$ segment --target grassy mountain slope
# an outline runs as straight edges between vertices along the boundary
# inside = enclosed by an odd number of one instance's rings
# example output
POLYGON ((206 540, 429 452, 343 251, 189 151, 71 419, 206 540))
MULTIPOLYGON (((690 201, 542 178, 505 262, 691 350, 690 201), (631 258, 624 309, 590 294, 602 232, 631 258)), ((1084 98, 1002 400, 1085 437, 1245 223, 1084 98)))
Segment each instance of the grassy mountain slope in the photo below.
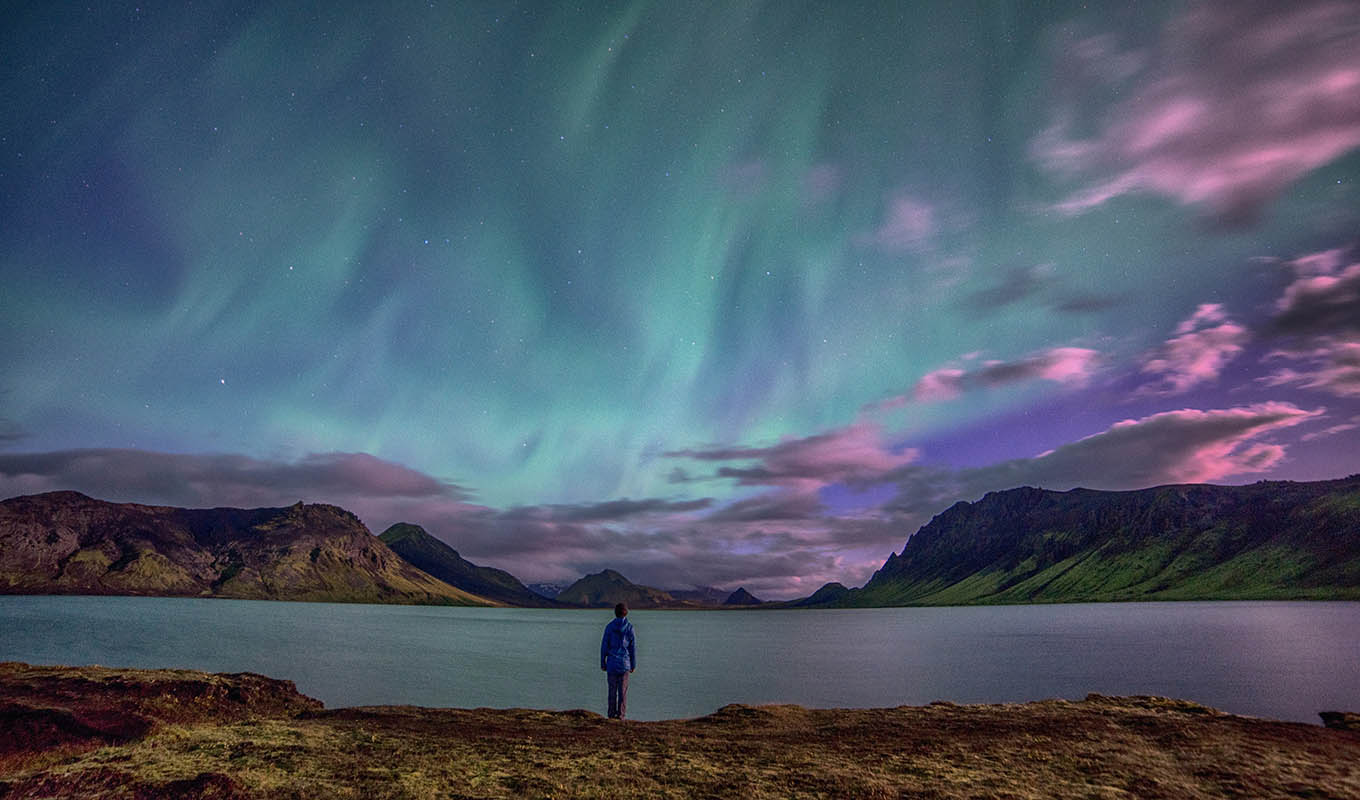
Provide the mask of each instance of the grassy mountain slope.
POLYGON ((55 492, 0 501, 0 594, 96 594, 233 597, 250 599, 486 605, 490 602, 431 577, 397 556, 349 512, 334 506, 297 504, 287 508, 235 509, 189 509, 104 502, 73 492, 55 492))
POLYGON ((858 606, 1198 599, 1360 599, 1360 475, 1340 480, 1316 482, 1261 482, 1247 486, 1175 485, 1137 491, 1109 492, 1080 489, 1062 492, 1023 488, 991 493, 974 503, 959 502, 920 529, 861 589, 829 593, 825 602, 802 605, 858 606))
POLYGON ((511 574, 502 570, 476 565, 462 558, 456 550, 430 534, 420 526, 406 523, 396 523, 378 537, 391 549, 411 564, 448 584, 478 596, 515 606, 534 607, 553 607, 558 605, 529 590, 511 574))

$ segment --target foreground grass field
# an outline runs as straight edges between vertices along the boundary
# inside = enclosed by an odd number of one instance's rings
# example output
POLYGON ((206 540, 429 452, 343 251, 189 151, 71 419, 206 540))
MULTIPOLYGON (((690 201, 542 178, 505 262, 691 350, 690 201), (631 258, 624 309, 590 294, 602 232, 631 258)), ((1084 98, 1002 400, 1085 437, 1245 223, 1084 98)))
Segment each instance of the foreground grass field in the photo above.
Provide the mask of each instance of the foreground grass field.
POLYGON ((699 719, 640 723, 607 721, 593 712, 383 707, 326 710, 287 683, 252 675, 30 666, 0 663, 0 798, 152 798, 626 798, 974 798, 1151 798, 1270 797, 1360 798, 1360 732, 1232 716, 1185 701, 1091 696, 1081 702, 1047 701, 1030 704, 813 710, 792 706, 729 706, 699 719))

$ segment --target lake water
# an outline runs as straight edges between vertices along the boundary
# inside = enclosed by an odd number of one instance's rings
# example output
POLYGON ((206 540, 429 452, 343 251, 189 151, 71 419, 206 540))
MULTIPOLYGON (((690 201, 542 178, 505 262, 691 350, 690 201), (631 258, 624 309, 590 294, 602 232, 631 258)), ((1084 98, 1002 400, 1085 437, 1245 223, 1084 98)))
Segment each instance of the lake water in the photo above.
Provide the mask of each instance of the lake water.
MULTIPOLYGON (((1183 602, 1019 606, 777 611, 633 611, 640 658, 629 692, 629 716, 640 720, 704 715, 728 703, 793 703, 817 707, 877 707, 945 700, 964 703, 1083 697, 1088 693, 1173 695, 1241 714, 1317 723, 1319 710, 1360 710, 1360 603, 1294 602, 1183 602)), ((332 707, 374 704, 604 709, 605 680, 597 665, 600 635, 613 612, 296 603, 196 599, 0 596, 0 659, 34 663, 187 668, 223 672, 251 671, 295 681, 299 689, 332 707)))

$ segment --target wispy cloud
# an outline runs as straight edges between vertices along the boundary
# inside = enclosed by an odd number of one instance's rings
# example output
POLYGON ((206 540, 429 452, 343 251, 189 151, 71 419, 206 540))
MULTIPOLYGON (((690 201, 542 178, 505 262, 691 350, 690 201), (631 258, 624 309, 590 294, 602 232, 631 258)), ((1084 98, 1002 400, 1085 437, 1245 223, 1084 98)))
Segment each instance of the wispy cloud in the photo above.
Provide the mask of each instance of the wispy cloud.
POLYGON ((1295 273, 1295 279, 1286 289, 1277 302, 1273 325, 1276 333, 1289 336, 1317 336, 1360 335, 1360 260, 1347 264, 1346 249, 1336 249, 1303 256, 1288 263, 1295 273))
POLYGON ((929 245, 938 228, 938 213, 932 205, 914 196, 901 192, 891 200, 886 215, 872 236, 873 243, 885 251, 904 251, 921 250, 929 245))
POLYGON ((1292 365, 1280 367, 1259 380, 1263 383, 1272 386, 1295 385, 1341 397, 1360 397, 1360 340, 1318 339, 1310 348, 1303 350, 1274 351, 1268 358, 1289 360, 1292 365))
POLYGON ((1348 248, 1339 248, 1305 255, 1286 263, 1294 271, 1294 278, 1277 301, 1268 332, 1279 338, 1279 346, 1265 357, 1267 361, 1281 361, 1286 363, 1258 380, 1269 386, 1293 385, 1342 397, 1360 397, 1360 263, 1348 258, 1348 248))
POLYGON ((789 439, 764 447, 718 447, 672 451, 665 454, 668 458, 683 458, 713 462, 743 462, 743 466, 723 466, 718 469, 717 476, 735 480, 739 485, 774 486, 810 493, 832 483, 867 483, 880 480, 884 475, 913 462, 919 454, 913 449, 894 450, 884 440, 878 425, 862 422, 812 436, 789 439))
POLYGON ((956 366, 941 367, 924 374, 908 393, 887 398, 866 406, 866 410, 883 410, 903 407, 911 403, 942 401, 952 399, 968 391, 994 388, 1035 380, 1044 380, 1068 386, 1084 386, 1095 373, 1100 363, 1100 352, 1091 349, 1076 347, 1059 347, 1013 361, 991 360, 969 370, 956 366))
POLYGON ((1121 95, 1128 98, 1105 117, 1097 135, 1088 139, 1070 139, 1071 123, 1083 110, 1073 107, 1062 108, 1054 125, 1033 144, 1038 159, 1059 173, 1095 179, 1057 206, 1067 213, 1080 213, 1129 192, 1152 192, 1201 209, 1222 222, 1245 222, 1255 217, 1266 203, 1303 175, 1360 145, 1360 6, 1347 2, 1244 2, 1224 0, 1197 4, 1168 24, 1158 47, 1149 54, 1124 54, 1128 68, 1100 76, 1114 61, 1108 37, 1093 37, 1082 50, 1102 53, 1101 58, 1076 59, 1077 74, 1065 74, 1061 80, 1076 82, 1103 78, 1121 85, 1136 73, 1121 95))
POLYGON ((990 311, 1024 301, 1042 291, 1053 282, 1053 265, 1045 264, 1009 269, 1002 273, 999 280, 990 287, 974 292, 965 299, 965 304, 981 311, 990 311))
POLYGON ((107 499, 168 503, 178 505, 283 506, 301 499, 345 505, 375 499, 412 498, 463 502, 469 495, 463 487, 364 453, 316 453, 294 461, 268 460, 232 454, 177 454, 128 449, 84 449, 42 453, 0 454, 0 494, 11 495, 73 488, 107 499))
POLYGON ((893 444, 877 426, 862 423, 768 445, 696 448, 668 453, 670 458, 715 466, 709 481, 756 489, 756 494, 725 502, 710 497, 620 499, 589 503, 492 508, 471 502, 466 488, 366 454, 318 454, 295 461, 274 461, 229 455, 200 456, 125 450, 94 450, 0 455, 0 494, 8 495, 73 488, 106 499, 193 506, 278 506, 301 500, 333 503, 354 511, 377 532, 396 520, 418 523, 474 561, 506 569, 526 580, 569 580, 605 567, 620 569, 633 580, 668 588, 710 584, 732 589, 741 584, 763 596, 788 597, 809 593, 831 579, 859 585, 928 518, 954 501, 1018 485, 1126 489, 1171 482, 1216 480, 1265 471, 1285 458, 1285 445, 1271 440, 1270 435, 1323 414, 1286 403, 1264 403, 1234 408, 1172 411, 1118 423, 1104 431, 1037 456, 979 468, 957 470, 919 464, 919 452, 893 444), (849 511, 827 508, 820 492, 839 485, 896 487, 896 496, 886 504, 849 511))
POLYGON ((1181 393, 1201 384, 1217 379, 1225 365, 1243 351, 1243 345, 1251 337, 1246 328, 1232 321, 1218 304, 1201 304, 1192 315, 1177 326, 1174 336, 1167 340, 1156 355, 1144 364, 1142 372, 1161 377, 1158 383, 1146 388, 1150 391, 1169 394, 1181 393))
POLYGON ((1302 441, 1311 441, 1336 435, 1353 430, 1360 429, 1360 415, 1350 417, 1348 421, 1332 425, 1322 430, 1308 433, 1300 437, 1302 441))
POLYGON ((1119 422, 1104 431, 1031 458, 1006 462, 969 473, 969 479, 997 487, 1026 484, 1063 489, 1078 486, 1108 489, 1132 489, 1167 483, 1215 481, 1227 477, 1264 472, 1285 457, 1285 446, 1260 440, 1267 434, 1300 424, 1321 415, 1325 409, 1305 410, 1286 402, 1268 402, 1233 408, 1204 410, 1182 409, 1119 422))

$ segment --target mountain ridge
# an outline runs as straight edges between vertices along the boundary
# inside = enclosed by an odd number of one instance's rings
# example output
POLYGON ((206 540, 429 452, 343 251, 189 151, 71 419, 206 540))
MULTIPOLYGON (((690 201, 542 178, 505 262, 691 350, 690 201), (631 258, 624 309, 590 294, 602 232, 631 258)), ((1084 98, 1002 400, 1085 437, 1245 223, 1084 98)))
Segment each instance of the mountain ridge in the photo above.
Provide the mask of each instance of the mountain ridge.
POLYGON ((1061 492, 1027 487, 989 493, 975 502, 960 501, 939 514, 910 537, 900 553, 892 554, 864 586, 854 590, 829 584, 811 596, 785 604, 791 607, 841 607, 1151 600, 1306 599, 1360 599, 1360 474, 1345 478, 1318 482, 1264 481, 1244 486, 1177 484, 1114 493, 1081 488, 1061 492))
POLYGON ((377 537, 398 555, 416 567, 450 585, 478 596, 516 606, 547 608, 561 605, 530 590, 510 573, 493 567, 479 566, 461 557, 456 549, 429 533, 421 526, 409 523, 395 523, 377 537))
POLYGON ((444 583, 409 564, 368 531, 355 515, 334 505, 298 503, 290 507, 245 509, 229 508, 194 509, 103 501, 70 491, 15 497, 0 502, 0 594, 53 594, 140 595, 349 602, 491 605, 495 603, 444 583))
POLYGON ((657 608, 682 606, 684 604, 667 592, 651 587, 634 584, 617 571, 610 569, 605 569, 600 572, 584 576, 555 597, 559 603, 595 608, 609 607, 621 602, 632 608, 657 608))

